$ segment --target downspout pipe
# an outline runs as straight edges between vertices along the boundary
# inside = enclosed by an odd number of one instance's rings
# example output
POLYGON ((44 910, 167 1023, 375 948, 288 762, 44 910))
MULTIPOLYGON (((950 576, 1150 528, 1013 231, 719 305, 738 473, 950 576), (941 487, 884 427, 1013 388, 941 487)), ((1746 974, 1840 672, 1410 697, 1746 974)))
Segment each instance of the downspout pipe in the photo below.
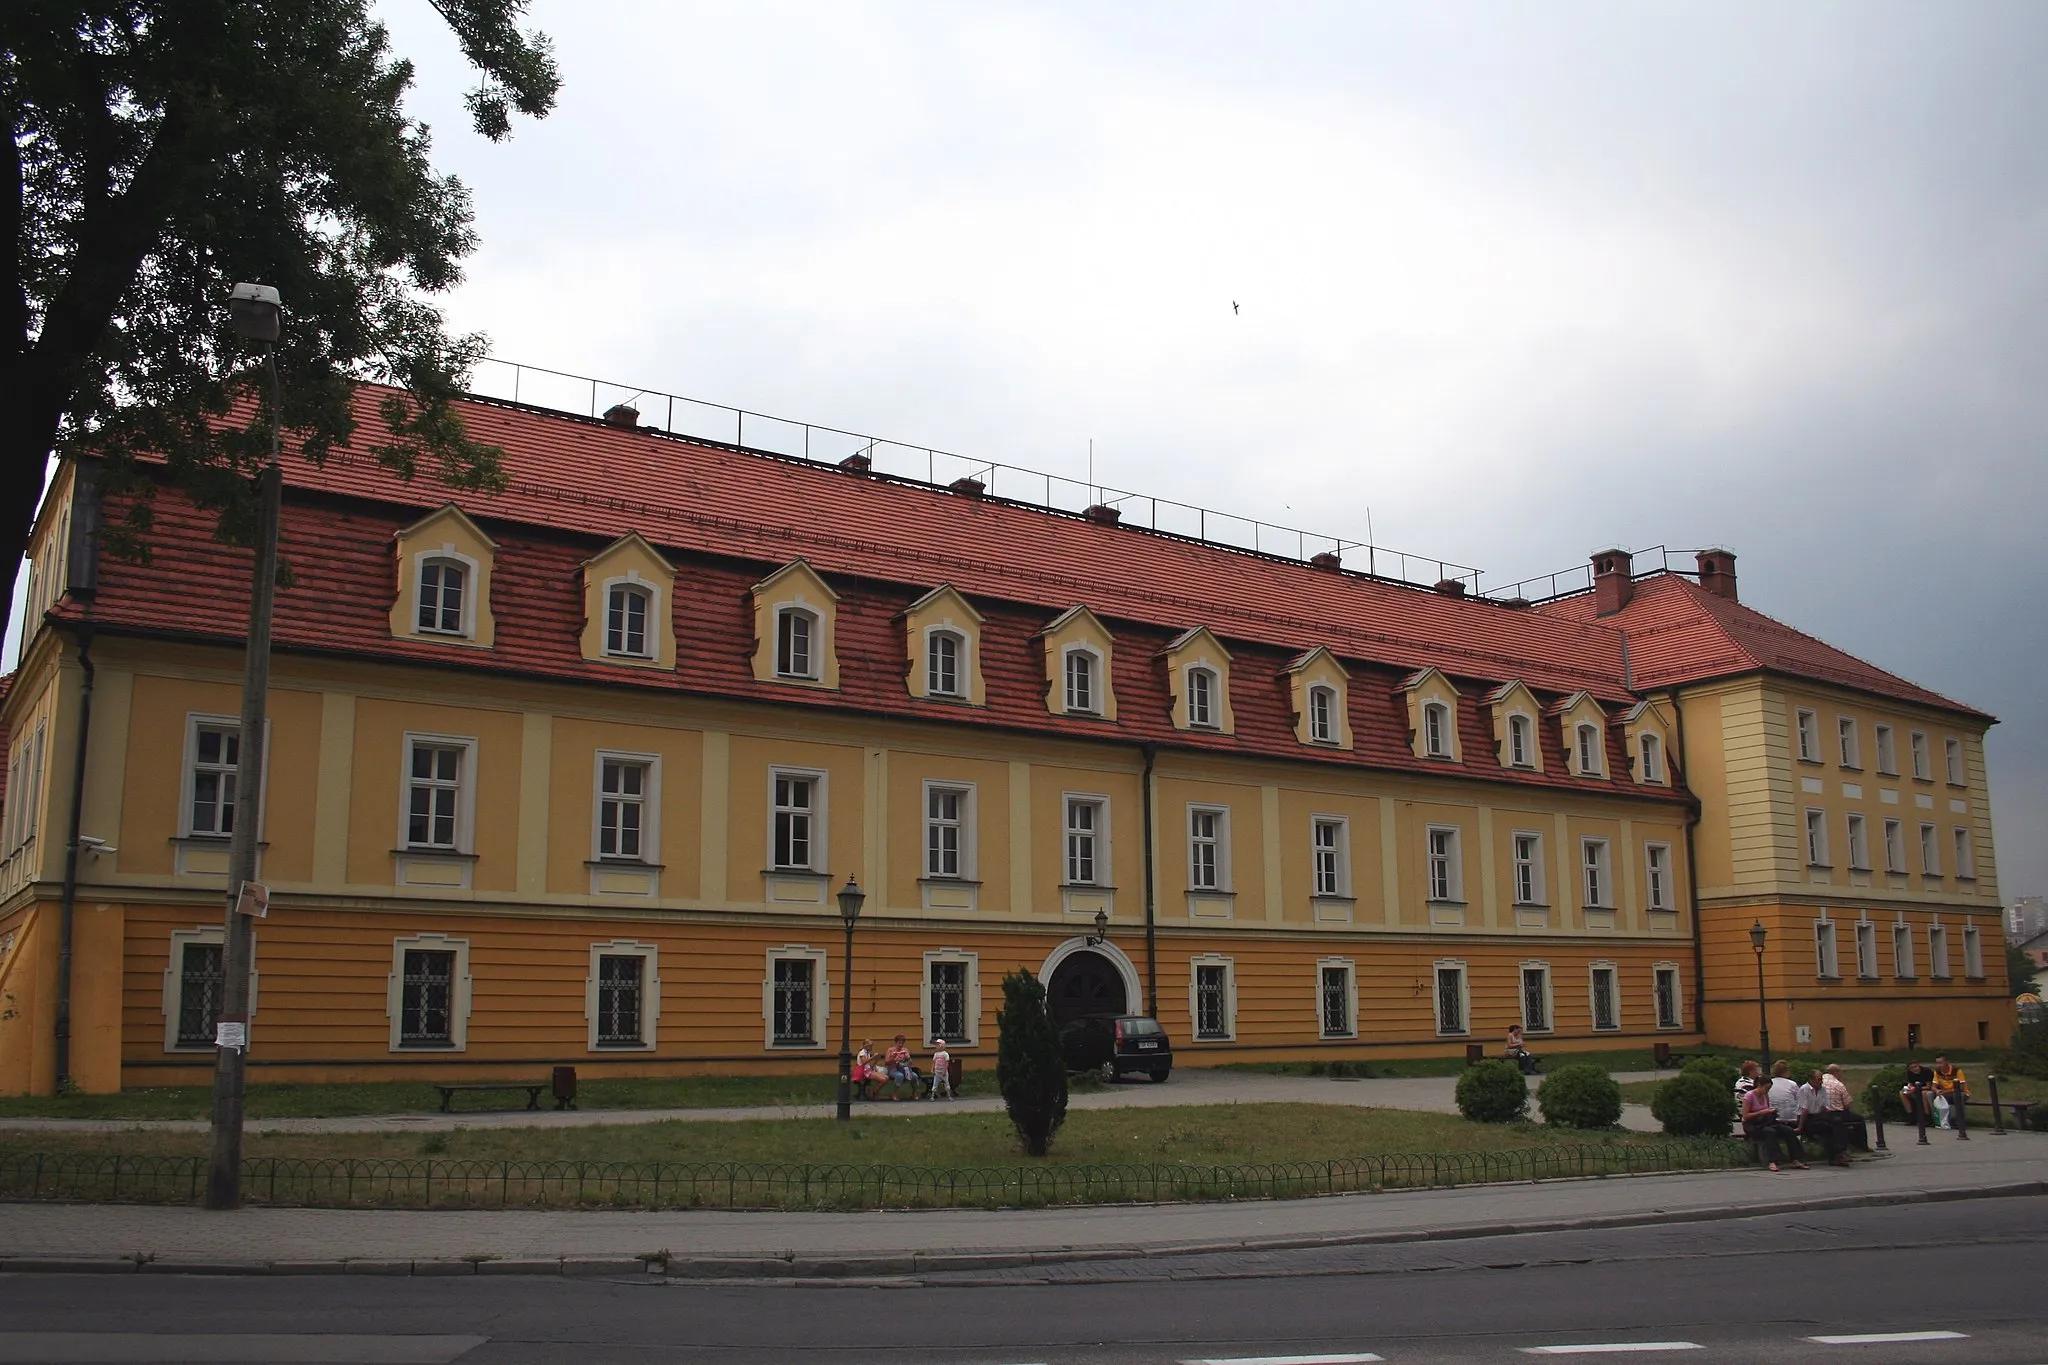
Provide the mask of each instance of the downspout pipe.
POLYGON ((1155 1019, 1158 1015, 1154 804, 1156 747, 1150 743, 1141 746, 1144 763, 1142 782, 1144 837, 1144 889, 1147 1013, 1155 1019))
POLYGON ((91 657, 92 627, 89 621, 78 626, 78 661, 82 674, 78 725, 64 873, 59 912, 58 989, 55 1018, 56 1090, 59 1094, 69 1093, 73 1087, 71 1073, 71 1006, 73 990, 73 945, 81 840, 82 798, 85 784, 95 672, 91 657))
MULTIPOLYGON (((1689 898, 1693 923, 1692 936, 1694 967, 1694 1015, 1696 1028, 1704 1040, 1704 954, 1699 899, 1699 878, 1697 869, 1695 832, 1701 818, 1701 805, 1697 794, 1690 791, 1688 778, 1688 794, 1693 797, 1685 828, 1689 898)), ((1682 704, 1679 689, 1673 689, 1666 694, 1673 708, 1681 764, 1689 764, 1682 704)))

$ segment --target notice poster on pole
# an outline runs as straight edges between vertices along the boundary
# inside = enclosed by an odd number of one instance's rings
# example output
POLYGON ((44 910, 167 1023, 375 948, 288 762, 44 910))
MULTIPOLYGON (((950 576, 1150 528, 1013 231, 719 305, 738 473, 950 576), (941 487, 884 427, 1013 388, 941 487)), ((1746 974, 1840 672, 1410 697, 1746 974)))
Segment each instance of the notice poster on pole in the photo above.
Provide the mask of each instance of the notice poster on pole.
POLYGON ((269 898, 267 885, 252 880, 242 882, 236 906, 237 913, 258 918, 267 917, 269 898))
POLYGON ((221 1016, 216 1023, 216 1048, 239 1051, 248 1047, 248 1022, 246 1017, 221 1016))

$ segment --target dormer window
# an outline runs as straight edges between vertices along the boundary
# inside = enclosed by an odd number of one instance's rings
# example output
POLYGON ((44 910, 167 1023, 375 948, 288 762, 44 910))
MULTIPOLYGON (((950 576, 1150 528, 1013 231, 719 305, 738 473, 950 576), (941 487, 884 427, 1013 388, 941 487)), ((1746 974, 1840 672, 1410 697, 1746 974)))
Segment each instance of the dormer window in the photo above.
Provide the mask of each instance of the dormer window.
POLYGON ((1527 715, 1515 714, 1508 717, 1508 735, 1509 761, 1512 766, 1525 768, 1534 766, 1534 743, 1533 724, 1527 715))
POLYGON ((638 658, 649 657, 648 625, 652 595, 648 588, 635 584, 614 584, 607 592, 605 652, 610 655, 638 658))
POLYGON ((1425 703, 1422 709, 1424 752, 1431 757, 1448 758, 1452 756, 1450 735, 1451 719, 1448 707, 1438 702, 1425 703))
POLYGON ((778 677, 806 680, 816 680, 814 645, 816 631, 816 617, 809 611, 797 608, 785 608, 778 613, 777 624, 775 666, 778 677))
POLYGON ((1601 761, 1601 733, 1599 727, 1589 724, 1581 724, 1576 729, 1576 738, 1579 774, 1583 776, 1597 776, 1602 774, 1603 768, 1601 761))
POLYGON ((1195 666, 1186 672, 1188 723, 1191 727, 1217 729, 1217 674, 1212 670, 1195 666))
POLYGON ((1666 781, 1660 736, 1649 733, 1639 735, 1640 769, 1640 779, 1643 783, 1661 785, 1666 781))
POLYGON ((463 634, 465 592, 467 573, 464 565, 450 558, 429 558, 421 564, 419 580, 417 630, 441 634, 463 634))
POLYGON ((962 696, 961 675, 962 638, 955 632, 935 629, 928 635, 926 657, 926 689, 928 696, 957 697, 962 696))
POLYGON ((1087 650, 1076 648, 1066 652, 1064 664, 1065 694, 1065 709, 1070 712, 1093 714, 1097 711, 1096 662, 1095 656, 1087 650))
POLYGON ((1336 689, 1323 685, 1311 686, 1308 692, 1308 715, 1309 735, 1313 742, 1326 744, 1339 742, 1336 716, 1337 698, 1336 689))

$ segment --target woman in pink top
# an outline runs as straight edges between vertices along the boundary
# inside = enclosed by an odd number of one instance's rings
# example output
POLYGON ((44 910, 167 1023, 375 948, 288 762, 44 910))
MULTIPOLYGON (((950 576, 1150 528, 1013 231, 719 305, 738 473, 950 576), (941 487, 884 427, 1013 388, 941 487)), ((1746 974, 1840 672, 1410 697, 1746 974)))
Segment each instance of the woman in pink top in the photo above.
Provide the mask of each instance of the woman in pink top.
POLYGON ((1793 1164, 1802 1169, 1808 1169, 1796 1136, 1782 1124, 1766 1087, 1759 1085, 1742 1095, 1742 1121, 1745 1134, 1758 1142, 1770 1172, 1780 1172, 1781 1140, 1789 1139, 1793 1155, 1793 1164))

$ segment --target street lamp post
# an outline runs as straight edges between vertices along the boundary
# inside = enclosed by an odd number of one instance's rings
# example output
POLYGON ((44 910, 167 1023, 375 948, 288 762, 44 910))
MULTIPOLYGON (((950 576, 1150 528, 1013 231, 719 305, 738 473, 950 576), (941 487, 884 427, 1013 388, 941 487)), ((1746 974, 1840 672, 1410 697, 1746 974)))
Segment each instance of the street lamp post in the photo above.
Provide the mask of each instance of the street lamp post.
POLYGON ((211 1107, 211 1141, 205 1201, 207 1209, 239 1208, 252 940, 251 916, 239 908, 243 886, 254 881, 261 813, 268 684, 281 493, 281 388, 273 352, 281 331, 281 301, 277 290, 268 285, 237 283, 230 298, 231 323, 239 337, 262 344, 271 387, 271 457, 258 478, 258 510, 237 759, 234 817, 230 841, 223 956, 223 989, 217 1021, 216 1058, 211 1107))
POLYGON ((852 955, 854 929, 866 897, 853 876, 849 875, 847 883, 837 896, 845 934, 842 986, 842 1014, 841 1045, 838 1062, 838 1085, 836 1119, 840 1121, 850 1121, 852 1092, 851 1014, 853 991, 852 955))
POLYGON ((1749 933, 1757 964, 1760 1039, 1762 1065, 1767 1078, 1773 1065, 1771 1053, 1765 995, 1764 956, 1767 932, 1759 920, 1754 923, 1749 933))

